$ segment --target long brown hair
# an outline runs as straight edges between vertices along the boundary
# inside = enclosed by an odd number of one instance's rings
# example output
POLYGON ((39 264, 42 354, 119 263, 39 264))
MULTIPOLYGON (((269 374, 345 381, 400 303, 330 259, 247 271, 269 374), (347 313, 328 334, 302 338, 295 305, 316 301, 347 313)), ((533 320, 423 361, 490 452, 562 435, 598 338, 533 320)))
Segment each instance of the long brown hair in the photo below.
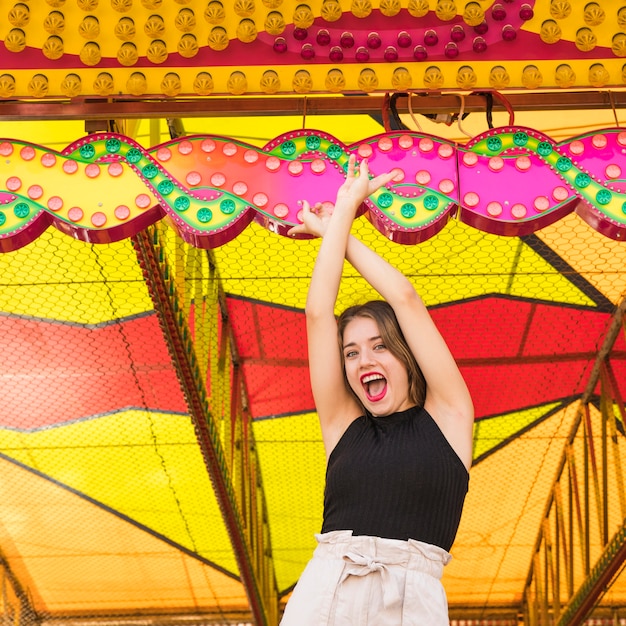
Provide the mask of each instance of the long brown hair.
POLYGON ((421 407, 424 405, 426 393, 426 382, 421 370, 413 354, 408 345, 400 327, 393 309, 385 300, 374 300, 364 304, 351 306, 344 311, 338 318, 338 333, 339 345, 346 385, 351 389, 346 379, 343 345, 343 337, 346 326, 357 317, 370 318, 377 324, 382 340, 391 353, 403 363, 407 369, 409 384, 409 397, 410 401, 421 407))

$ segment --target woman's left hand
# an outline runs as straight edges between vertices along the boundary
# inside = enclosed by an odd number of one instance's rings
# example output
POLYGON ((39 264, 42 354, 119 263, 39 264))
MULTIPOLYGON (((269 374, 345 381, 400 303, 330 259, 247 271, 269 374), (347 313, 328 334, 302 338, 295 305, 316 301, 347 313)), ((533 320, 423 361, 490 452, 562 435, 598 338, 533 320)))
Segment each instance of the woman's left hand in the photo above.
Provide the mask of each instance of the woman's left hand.
POLYGON ((332 206, 328 203, 317 203, 312 207, 305 199, 302 203, 302 217, 303 223, 293 227, 288 231, 288 235, 293 236, 297 234, 306 234, 318 237, 323 237, 326 231, 330 217, 332 214, 332 206))

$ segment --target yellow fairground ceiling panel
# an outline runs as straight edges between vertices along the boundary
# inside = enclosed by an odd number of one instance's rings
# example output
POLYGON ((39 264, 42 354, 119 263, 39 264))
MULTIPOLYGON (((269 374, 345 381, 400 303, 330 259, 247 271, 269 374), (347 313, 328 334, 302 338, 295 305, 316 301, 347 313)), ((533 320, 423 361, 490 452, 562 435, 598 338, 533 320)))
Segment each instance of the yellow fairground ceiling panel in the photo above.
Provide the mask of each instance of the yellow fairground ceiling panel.
POLYGON ((36 5, 27 1, 3 2, 0 32, 0 98, 69 98, 127 96, 186 97, 224 95, 346 93, 379 91, 580 88, 609 88, 623 85, 626 50, 626 8, 620 2, 575 0, 504 0, 500 2, 464 0, 212 0, 146 1, 50 0, 36 5))

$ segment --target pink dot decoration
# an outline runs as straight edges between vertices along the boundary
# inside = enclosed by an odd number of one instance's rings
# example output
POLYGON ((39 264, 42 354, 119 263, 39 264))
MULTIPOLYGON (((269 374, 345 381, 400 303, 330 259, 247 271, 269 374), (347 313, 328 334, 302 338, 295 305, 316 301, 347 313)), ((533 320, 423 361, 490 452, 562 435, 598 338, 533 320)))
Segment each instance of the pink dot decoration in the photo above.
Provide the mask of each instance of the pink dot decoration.
POLYGON ((73 207, 69 209, 68 213, 68 217, 71 221, 76 222, 81 221, 83 217, 83 212, 81 208, 79 207, 73 207))
POLYGON ((186 181, 189 186, 195 186, 199 185, 202 179, 202 177, 200 173, 196 171, 192 171, 188 173, 186 177, 186 181))
POLYGON ((116 177, 120 176, 123 172, 123 167, 121 163, 117 162, 113 162, 108 165, 108 174, 112 177, 116 177))
POLYGON ((539 196, 534 199, 533 205, 536 211, 540 212, 544 212, 550 207, 550 203, 549 199, 545 196, 539 196))
POLYGON ((50 210, 55 211, 55 212, 60 210, 63 206, 63 199, 58 196, 53 196, 48 199, 47 206, 50 210))
POLYGON ((271 155, 270 157, 268 157, 265 164, 267 169, 272 172, 273 172, 277 171, 280 167, 281 163, 279 158, 271 155))
POLYGON ((624 146, 626 146, 626 132, 623 131, 617 134, 617 141, 619 145, 624 146))
POLYGON ((606 167, 605 172, 607 179, 613 180, 621 177, 622 172, 620 167, 616 164, 611 164, 606 167))
POLYGON ((8 178, 6 182, 6 186, 9 191, 16 191, 20 189, 22 185, 21 179, 20 178, 15 176, 12 176, 8 178))
POLYGON ((170 160, 172 158, 172 154, 171 150, 167 147, 161 147, 157 150, 156 157, 157 159, 162 162, 166 162, 170 160))
POLYGON ((605 135, 601 135, 597 134, 599 135, 594 135, 592 139, 592 145, 597 149, 601 149, 605 148, 608 142, 608 140, 606 136, 605 135))
POLYGON ((454 155, 454 150, 452 145, 448 144, 440 144, 438 151, 438 156, 443 159, 448 159, 454 155))
POLYGON ((231 142, 227 142, 229 143, 224 144, 222 151, 223 151, 224 155, 229 156, 234 156, 237 152, 237 145, 231 142))
POLYGON ((43 194, 43 190, 41 186, 39 185, 33 185, 28 188, 28 189, 27 193, 29 198, 36 200, 40 198, 43 194))
POLYGON ((181 141, 178 145, 178 152, 182 155, 188 155, 192 153, 193 149, 193 144, 188 140, 183 140, 185 141, 181 141))
POLYGON ((93 178, 91 179, 97 178, 100 174, 100 168, 97 164, 93 163, 92 164, 88 164, 85 169, 85 173, 88 178, 93 178))
POLYGON ((137 207, 141 209, 145 209, 149 207, 151 203, 150 195, 146 194, 139 194, 135 199, 135 203, 137 207))
POLYGON ((515 165, 518 170, 523 172, 529 170, 532 166, 532 162, 528 156, 524 155, 519 157, 515 161, 515 165))
POLYGON ((584 153, 585 147, 583 142, 579 140, 575 140, 570 144, 569 149, 572 154, 578 156, 584 153))
POLYGON ((221 187, 225 184, 226 180, 226 178, 224 174, 217 172, 212 175, 210 181, 212 186, 217 187, 221 187))
POLYGON ((452 180, 448 179, 444 179, 440 181, 439 185, 439 189, 442 193, 447 194, 449 194, 454 191, 455 187, 454 183, 452 180))
POLYGON ((322 159, 314 159, 311 163, 311 169, 313 173, 318 174, 322 174, 326 169, 326 162, 322 159))
POLYGON ((96 212, 92 215, 91 220, 92 224, 96 227, 102 227, 106 224, 107 220, 107 217, 105 213, 101 212, 96 212))
MULTIPOLYGON (((273 211, 274 215, 279 218, 283 219, 288 216, 289 211, 289 207, 283 203, 279 203, 274 206, 273 211)), ((301 210, 298 214, 298 218, 301 222, 301 210)))
POLYGON ((0 143, 0 156, 6 157, 11 155, 13 152, 13 144, 5 141, 0 143))
POLYGON ((361 144, 358 148, 357 152, 360 157, 364 159, 365 158, 370 158, 373 153, 373 149, 371 145, 369 144, 361 144))
POLYGON ((70 160, 63 162, 63 171, 67 174, 72 174, 76 173, 78 169, 78 164, 74 161, 70 160))
POLYGON ((241 181, 239 181, 234 183, 233 188, 233 192, 240 197, 245 195, 246 194, 248 190, 248 186, 245 182, 241 181))
POLYGON ((122 221, 127 219, 130 215, 130 210, 128 206, 124 205, 118 205, 114 210, 114 214, 117 219, 122 221))
POLYGON ((499 202, 493 201, 487 204, 486 210, 489 215, 493 217, 497 217, 501 215, 503 210, 502 206, 499 202))
POLYGON ((42 166, 46 168, 49 168, 54 166, 56 162, 56 156, 53 154, 48 152, 42 155, 41 160, 42 166))
POLYGON ((383 152, 388 152, 392 150, 393 148, 393 141, 388 137, 384 137, 379 139, 378 144, 378 148, 383 152))
POLYGON ((269 200, 268 196, 265 193, 259 192, 253 195, 252 201, 254 205, 260 208, 264 207, 268 204, 269 200))
POLYGON ((430 182, 431 178, 431 173, 426 170, 421 170, 416 173, 416 182, 421 185, 426 185, 430 182))
POLYGON ((566 200, 570 195, 568 191, 564 186, 558 186, 553 189, 552 195, 554 199, 558 202, 562 202, 566 200))
POLYGON ((304 168, 302 162, 298 161, 291 161, 288 166, 288 170, 291 175, 293 176, 297 176, 301 174, 302 174, 304 168))
POLYGON ((434 142, 429 138, 421 138, 419 141, 418 146, 420 151, 423 152, 427 153, 433 150, 434 146, 434 142))
POLYGON ((21 149, 20 154, 21 158, 26 161, 28 161, 32 160, 35 156, 35 151, 33 147, 29 146, 26 146, 21 149))
POLYGON ((257 162, 259 158, 259 157, 258 153, 254 150, 249 149, 245 151, 244 156, 244 161, 251 164, 257 162))
POLYGON ((495 172, 501 171, 504 166, 504 160, 499 156, 494 156, 489 159, 488 165, 489 169, 495 172))
POLYGON ((468 167, 472 167, 476 165, 478 161, 478 156, 476 153, 472 152, 464 152, 462 160, 464 165, 468 167))
POLYGON ((201 144, 201 150, 206 153, 208 153, 213 152, 216 148, 216 144, 214 140, 210 139, 204 139, 201 144))
POLYGON ((527 209, 525 205, 520 203, 517 203, 512 206, 511 211, 512 216, 517 219, 520 219, 525 217, 527 213, 527 209))
POLYGON ((474 207, 478 205, 480 201, 480 199, 477 193, 473 192, 469 192, 465 194, 464 199, 463 199, 465 204, 469 207, 474 207))
POLYGON ((403 135, 398 139, 398 143, 401 149, 407 150, 411 149, 413 146, 413 139, 411 136, 407 135, 403 135))
POLYGON ((396 183, 398 183, 402 182, 405 178, 405 171, 400 168, 395 168, 391 171, 394 175, 392 181, 396 183))

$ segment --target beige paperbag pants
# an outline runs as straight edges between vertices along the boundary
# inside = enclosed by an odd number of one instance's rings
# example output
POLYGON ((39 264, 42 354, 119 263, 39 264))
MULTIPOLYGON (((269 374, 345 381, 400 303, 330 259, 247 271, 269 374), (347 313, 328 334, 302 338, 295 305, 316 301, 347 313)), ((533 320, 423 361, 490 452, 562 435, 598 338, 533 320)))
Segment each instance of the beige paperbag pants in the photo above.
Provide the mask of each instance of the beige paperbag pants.
POLYGON ((404 541, 365 536, 352 537, 352 531, 335 531, 316 536, 318 546, 300 578, 287 605, 280 626, 449 626, 447 599, 441 581, 444 566, 450 561, 451 555, 442 548, 414 540, 404 541))

